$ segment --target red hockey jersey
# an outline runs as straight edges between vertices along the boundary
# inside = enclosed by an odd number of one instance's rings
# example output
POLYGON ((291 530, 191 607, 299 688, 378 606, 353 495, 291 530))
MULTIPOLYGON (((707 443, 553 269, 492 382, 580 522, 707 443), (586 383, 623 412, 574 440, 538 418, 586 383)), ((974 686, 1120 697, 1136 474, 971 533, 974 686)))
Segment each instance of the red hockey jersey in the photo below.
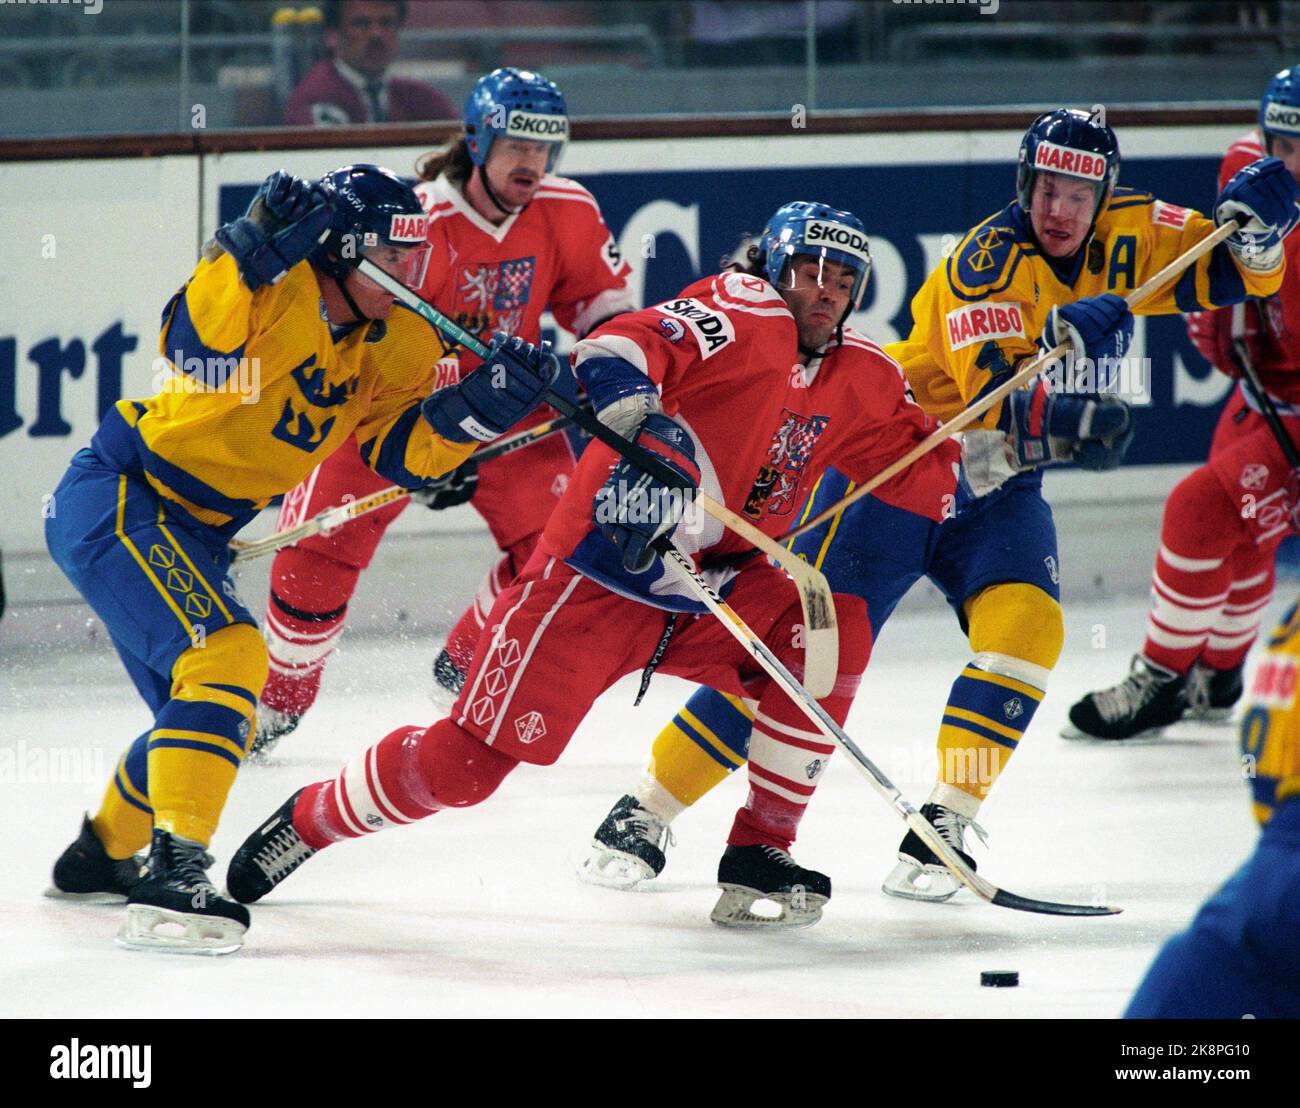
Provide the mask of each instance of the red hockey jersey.
MULTIPOLYGON (((631 271, 603 219, 595 198, 575 181, 553 176, 544 177, 532 202, 497 226, 482 217, 444 176, 415 187, 430 218, 431 259, 420 295, 462 326, 489 342, 492 332, 500 330, 534 343, 540 340, 540 317, 549 307, 560 326, 581 337, 596 324, 615 314, 637 308, 627 282, 631 271)), ((465 351, 452 352, 439 364, 440 386, 452 384, 479 364, 479 360, 465 351)))
MULTIPOLYGON (((1267 391, 1278 400, 1300 410, 1300 230, 1284 239, 1287 267, 1281 288, 1267 299, 1209 312, 1194 313, 1188 316, 1189 334, 1200 352, 1219 369, 1233 376, 1240 376, 1231 356, 1233 338, 1246 338, 1253 364, 1267 391)), ((1235 173, 1255 160, 1266 156, 1260 131, 1256 127, 1234 142, 1221 163, 1218 183, 1221 190, 1235 173)))
MULTIPOLYGON (((814 480, 831 465, 859 483, 868 480, 938 426, 911 398, 900 366, 876 345, 850 328, 805 367, 799 364, 796 324, 783 299, 765 279, 729 272, 697 281, 672 300, 607 322, 573 349, 574 365, 589 357, 620 357, 645 373, 660 390, 665 413, 679 420, 693 439, 703 492, 745 516, 774 538, 791 528, 814 480)), ((627 574, 616 549, 593 525, 593 500, 617 458, 604 444, 592 443, 584 454, 542 536, 541 548, 617 591, 663 608, 697 612, 699 606, 658 562, 644 574, 627 574)), ((882 500, 938 521, 953 501, 960 450, 949 440, 876 492, 882 500)), ((694 507, 676 528, 675 542, 698 559, 743 551, 749 544, 694 507)), ((724 587, 734 570, 707 573, 715 587, 724 587)))

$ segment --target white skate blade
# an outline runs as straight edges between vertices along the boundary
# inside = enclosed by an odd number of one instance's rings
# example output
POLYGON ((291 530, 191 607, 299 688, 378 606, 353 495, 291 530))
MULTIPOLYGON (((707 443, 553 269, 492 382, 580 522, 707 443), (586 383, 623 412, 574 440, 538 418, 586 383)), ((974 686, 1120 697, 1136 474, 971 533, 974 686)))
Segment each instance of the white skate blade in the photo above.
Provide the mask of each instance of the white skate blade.
POLYGON ((135 903, 127 907, 125 918, 116 936, 116 944, 125 948, 165 953, 215 956, 232 953, 241 949, 246 928, 235 921, 221 917, 203 916, 135 903))
POLYGON ((738 929, 791 929, 811 926, 822 918, 822 908, 829 898, 816 894, 804 893, 798 886, 793 894, 778 893, 767 894, 751 888, 729 884, 722 884, 722 893, 711 914, 711 921, 721 926, 738 929), (760 902, 774 906, 778 910, 776 915, 754 912, 754 905, 760 902))
POLYGON ((587 883, 603 887, 624 890, 633 888, 645 880, 651 880, 656 876, 650 866, 635 856, 608 848, 593 841, 591 853, 579 866, 577 872, 579 878, 587 883))
POLYGON ((936 903, 948 901, 963 885, 942 865, 918 865, 914 860, 901 857, 899 862, 884 880, 881 887, 884 893, 897 898, 936 903))
POLYGON ((1236 706, 1225 708, 1209 708, 1197 714, 1189 713, 1184 716, 1184 721, 1200 723, 1218 724, 1231 722, 1236 706))
POLYGON ((45 890, 43 895, 48 898, 70 902, 91 905, 123 905, 127 899, 124 894, 105 892, 73 893, 58 889, 52 885, 45 890))

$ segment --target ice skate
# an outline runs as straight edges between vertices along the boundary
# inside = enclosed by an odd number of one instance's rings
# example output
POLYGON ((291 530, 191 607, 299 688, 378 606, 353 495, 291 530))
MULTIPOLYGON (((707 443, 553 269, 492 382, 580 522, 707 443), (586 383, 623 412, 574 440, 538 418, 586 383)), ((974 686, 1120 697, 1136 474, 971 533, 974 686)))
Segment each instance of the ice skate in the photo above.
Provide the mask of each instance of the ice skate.
POLYGON ((213 857, 200 845, 156 828, 141 879, 128 896, 125 919, 116 937, 117 944, 128 948, 170 953, 216 955, 231 953, 240 949, 251 918, 244 907, 220 895, 207 876, 206 869, 213 864, 213 857))
POLYGON ((675 843, 670 827, 646 809, 632 795, 625 795, 616 804, 594 834, 591 853, 579 868, 579 876, 591 883, 622 889, 632 888, 643 880, 652 880, 661 873, 666 862, 665 849, 675 843))
POLYGON ((266 822, 247 838, 232 858, 227 872, 227 890, 233 898, 243 904, 252 903, 262 898, 317 851, 302 840, 292 822, 293 808, 302 790, 297 791, 266 822))
MULTIPOLYGON (((889 895, 906 899, 935 902, 947 901, 962 887, 961 883, 913 830, 909 830, 899 848, 898 863, 882 883, 882 891, 889 895)), ((964 833, 968 827, 975 831, 981 842, 987 841, 985 831, 972 820, 942 805, 930 802, 923 805, 919 812, 973 872, 977 865, 965 848, 964 833)))
POLYGON ((1243 665, 1227 670, 1215 670, 1198 661, 1193 666, 1188 676, 1186 693, 1187 707, 1184 718, 1212 722, 1226 721, 1231 717, 1233 708, 1244 692, 1243 665))
POLYGON ((248 753, 248 760, 254 763, 264 762, 279 740, 296 729, 301 719, 301 715, 277 710, 259 702, 256 713, 256 728, 253 740, 248 753))
POLYGON ((63 852, 54 865, 51 885, 45 896, 94 904, 122 904, 140 881, 140 871, 145 859, 140 855, 118 860, 109 856, 94 831, 90 818, 86 815, 77 839, 63 852))
POLYGON ((1181 720, 1187 707, 1187 677, 1150 662, 1141 653, 1133 656, 1130 675, 1113 687, 1088 694, 1072 706, 1069 712, 1069 723, 1060 731, 1064 738, 1119 740, 1158 735, 1168 725, 1181 720))
POLYGON ((719 864, 718 882, 723 891, 711 914, 712 921, 722 926, 737 928, 793 928, 810 926, 821 919, 823 906, 831 898, 831 880, 827 875, 800 867, 787 852, 772 846, 756 845, 752 846, 728 846, 719 864), (776 914, 758 913, 754 909, 758 902, 769 902, 776 910, 776 914))

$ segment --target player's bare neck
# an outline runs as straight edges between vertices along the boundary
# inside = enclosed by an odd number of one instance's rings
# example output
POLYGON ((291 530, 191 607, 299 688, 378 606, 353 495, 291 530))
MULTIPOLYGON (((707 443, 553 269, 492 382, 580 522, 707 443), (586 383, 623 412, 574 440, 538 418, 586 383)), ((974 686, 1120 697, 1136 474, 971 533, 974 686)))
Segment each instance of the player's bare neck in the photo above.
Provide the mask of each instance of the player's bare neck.
POLYGON ((361 318, 337 281, 316 270, 326 320, 332 327, 341 327, 359 322, 361 318))
POLYGON ((501 207, 490 194, 484 183, 481 170, 476 167, 464 184, 463 194, 477 213, 492 224, 499 226, 513 213, 501 207))

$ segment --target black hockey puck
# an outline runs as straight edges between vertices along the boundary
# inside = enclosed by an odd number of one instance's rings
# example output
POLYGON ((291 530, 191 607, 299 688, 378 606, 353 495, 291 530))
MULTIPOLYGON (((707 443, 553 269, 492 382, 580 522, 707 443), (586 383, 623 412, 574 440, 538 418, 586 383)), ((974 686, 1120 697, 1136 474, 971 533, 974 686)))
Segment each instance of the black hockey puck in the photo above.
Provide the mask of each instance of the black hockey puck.
POLYGON ((982 986, 991 987, 1014 987, 1019 985, 1019 976, 1018 971, 1006 970, 999 970, 995 971, 981 971, 980 982, 982 986))

